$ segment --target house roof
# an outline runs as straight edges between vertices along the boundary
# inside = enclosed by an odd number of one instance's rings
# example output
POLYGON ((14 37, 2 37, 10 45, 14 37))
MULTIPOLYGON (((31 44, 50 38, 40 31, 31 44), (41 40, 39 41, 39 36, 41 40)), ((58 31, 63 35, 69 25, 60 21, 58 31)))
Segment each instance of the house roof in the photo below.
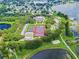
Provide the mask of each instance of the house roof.
POLYGON ((45 30, 45 26, 35 26, 34 29, 33 33, 34 31, 34 36, 44 36, 45 30))

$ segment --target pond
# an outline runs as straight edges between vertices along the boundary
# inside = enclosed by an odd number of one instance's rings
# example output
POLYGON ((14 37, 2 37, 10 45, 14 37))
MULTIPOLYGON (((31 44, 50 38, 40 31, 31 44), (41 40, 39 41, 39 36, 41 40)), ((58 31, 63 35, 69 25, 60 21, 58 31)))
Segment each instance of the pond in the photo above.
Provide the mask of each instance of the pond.
POLYGON ((11 27, 11 24, 7 24, 4 23, 0 24, 0 29, 2 30, 7 29, 11 27))
POLYGON ((62 49, 50 49, 46 50, 39 52, 30 58, 33 59, 72 59, 70 55, 66 50, 62 49))

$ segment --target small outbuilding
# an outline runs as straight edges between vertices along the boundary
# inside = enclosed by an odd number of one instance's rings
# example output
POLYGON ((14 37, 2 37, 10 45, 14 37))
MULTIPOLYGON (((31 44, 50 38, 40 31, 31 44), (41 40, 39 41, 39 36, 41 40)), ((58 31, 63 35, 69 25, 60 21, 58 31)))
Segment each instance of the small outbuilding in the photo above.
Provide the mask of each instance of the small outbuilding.
POLYGON ((33 32, 26 32, 25 35, 25 39, 28 40, 33 40, 33 32))
POLYGON ((59 40, 56 40, 52 41, 52 44, 60 44, 60 41, 59 40))

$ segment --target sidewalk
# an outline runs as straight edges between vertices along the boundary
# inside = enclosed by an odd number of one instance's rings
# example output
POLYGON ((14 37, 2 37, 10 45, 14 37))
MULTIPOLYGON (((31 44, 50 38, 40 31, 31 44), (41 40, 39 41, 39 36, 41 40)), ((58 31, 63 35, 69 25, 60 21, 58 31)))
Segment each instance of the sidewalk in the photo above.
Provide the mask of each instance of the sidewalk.
POLYGON ((70 51, 73 55, 75 58, 75 59, 79 59, 78 58, 76 55, 67 44, 64 40, 60 34, 60 36, 62 41, 65 45, 70 51))
POLYGON ((28 27, 29 23, 27 25, 26 23, 21 33, 21 35, 25 35, 26 29, 28 27))

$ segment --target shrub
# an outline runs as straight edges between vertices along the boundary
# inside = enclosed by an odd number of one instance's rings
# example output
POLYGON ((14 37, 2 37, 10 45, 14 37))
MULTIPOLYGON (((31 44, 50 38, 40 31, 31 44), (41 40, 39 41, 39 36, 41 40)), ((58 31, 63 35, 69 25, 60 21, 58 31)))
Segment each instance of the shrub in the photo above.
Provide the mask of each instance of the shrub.
POLYGON ((68 40, 65 42, 69 45, 74 45, 76 43, 74 41, 68 40))
POLYGON ((2 40, 7 41, 17 41, 25 37, 23 36, 18 33, 12 33, 8 32, 8 34, 5 34, 3 35, 4 39, 2 40))
POLYGON ((41 38, 43 41, 44 42, 51 42, 53 40, 51 35, 47 36, 45 36, 41 38))
POLYGON ((34 24, 36 21, 33 19, 31 19, 30 22, 32 24, 34 24))
POLYGON ((42 45, 42 40, 34 40, 32 41, 26 41, 25 46, 26 49, 35 49, 42 45))

